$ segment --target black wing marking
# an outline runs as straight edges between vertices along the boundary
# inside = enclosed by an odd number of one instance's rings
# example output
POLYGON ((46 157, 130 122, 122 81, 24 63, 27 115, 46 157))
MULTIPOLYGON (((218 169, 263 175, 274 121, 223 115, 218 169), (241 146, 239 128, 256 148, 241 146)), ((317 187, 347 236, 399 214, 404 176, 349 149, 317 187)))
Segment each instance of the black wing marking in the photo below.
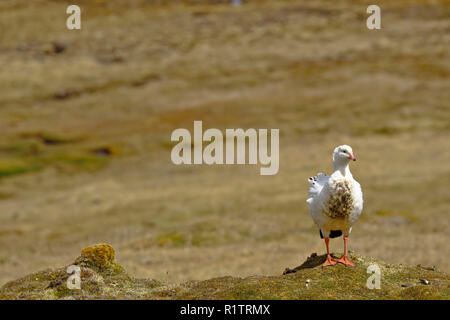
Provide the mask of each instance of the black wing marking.
MULTIPOLYGON (((340 230, 331 230, 330 234, 330 238, 336 238, 341 236, 342 235, 342 231, 340 230)), ((319 232, 320 230, 320 237, 323 239, 324 238, 322 233, 320 229, 319 232)))

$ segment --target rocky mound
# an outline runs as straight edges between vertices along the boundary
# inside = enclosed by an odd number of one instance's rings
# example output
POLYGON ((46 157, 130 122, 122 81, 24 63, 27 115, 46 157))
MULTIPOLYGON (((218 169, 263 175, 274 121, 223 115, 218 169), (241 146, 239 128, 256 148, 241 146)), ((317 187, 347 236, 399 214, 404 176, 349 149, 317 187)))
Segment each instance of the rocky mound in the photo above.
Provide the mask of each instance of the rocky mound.
POLYGON ((320 267, 326 257, 313 254, 301 265, 293 269, 287 268, 283 274, 278 276, 255 276, 240 278, 228 276, 201 281, 190 281, 180 284, 167 284, 151 279, 137 279, 127 274, 123 268, 114 261, 115 251, 109 244, 99 244, 83 249, 80 257, 75 260, 73 265, 51 270, 40 271, 6 284, 0 290, 0 299, 449 299, 450 295, 449 276, 437 270, 433 267, 394 265, 387 264, 377 260, 352 253, 351 257, 358 266, 351 268, 341 265, 325 268, 320 267), (380 289, 368 289, 367 284, 368 278, 375 274, 367 272, 370 265, 375 265, 381 273, 380 282, 380 289), (79 287, 77 287, 77 274, 79 278, 79 287))

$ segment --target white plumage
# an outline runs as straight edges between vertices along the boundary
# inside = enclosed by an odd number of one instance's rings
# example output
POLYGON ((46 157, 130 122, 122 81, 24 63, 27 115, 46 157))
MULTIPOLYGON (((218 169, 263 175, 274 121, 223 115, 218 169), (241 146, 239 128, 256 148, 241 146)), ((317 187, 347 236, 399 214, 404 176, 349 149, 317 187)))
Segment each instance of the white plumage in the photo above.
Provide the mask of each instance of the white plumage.
POLYGON ((344 261, 338 260, 347 265, 353 265, 347 256, 346 247, 348 237, 351 231, 352 226, 359 217, 362 212, 363 206, 363 198, 360 184, 354 180, 349 168, 349 164, 350 160, 355 160, 351 146, 343 145, 336 148, 333 153, 333 163, 334 171, 330 176, 320 173, 316 176, 308 179, 312 186, 309 189, 308 194, 310 198, 306 199, 310 206, 310 213, 313 220, 319 227, 327 245, 327 251, 330 261, 324 265, 332 265, 336 263, 329 255, 328 244, 328 238, 333 238, 343 234, 345 243, 344 261))

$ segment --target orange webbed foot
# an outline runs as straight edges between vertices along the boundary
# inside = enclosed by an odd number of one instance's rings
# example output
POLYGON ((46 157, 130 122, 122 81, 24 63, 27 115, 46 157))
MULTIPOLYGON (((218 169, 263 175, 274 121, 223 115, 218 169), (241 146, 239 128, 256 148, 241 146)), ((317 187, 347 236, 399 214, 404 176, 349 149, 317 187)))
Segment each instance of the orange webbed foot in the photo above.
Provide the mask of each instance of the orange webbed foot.
POLYGON ((347 266, 355 267, 355 264, 349 259, 347 255, 342 256, 337 262, 340 263, 341 263, 347 266))
POLYGON ((328 255, 326 260, 322 266, 322 267, 333 266, 337 264, 337 261, 334 259, 329 255, 328 255))

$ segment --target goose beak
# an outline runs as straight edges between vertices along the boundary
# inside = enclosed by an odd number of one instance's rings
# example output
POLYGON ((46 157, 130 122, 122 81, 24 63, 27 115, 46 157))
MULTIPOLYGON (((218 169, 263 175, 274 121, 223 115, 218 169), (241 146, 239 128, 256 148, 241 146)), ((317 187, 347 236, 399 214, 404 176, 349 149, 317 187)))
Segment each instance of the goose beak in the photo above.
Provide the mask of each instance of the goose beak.
POLYGON ((349 159, 355 161, 356 161, 356 156, 355 158, 353 154, 349 156, 349 159))

